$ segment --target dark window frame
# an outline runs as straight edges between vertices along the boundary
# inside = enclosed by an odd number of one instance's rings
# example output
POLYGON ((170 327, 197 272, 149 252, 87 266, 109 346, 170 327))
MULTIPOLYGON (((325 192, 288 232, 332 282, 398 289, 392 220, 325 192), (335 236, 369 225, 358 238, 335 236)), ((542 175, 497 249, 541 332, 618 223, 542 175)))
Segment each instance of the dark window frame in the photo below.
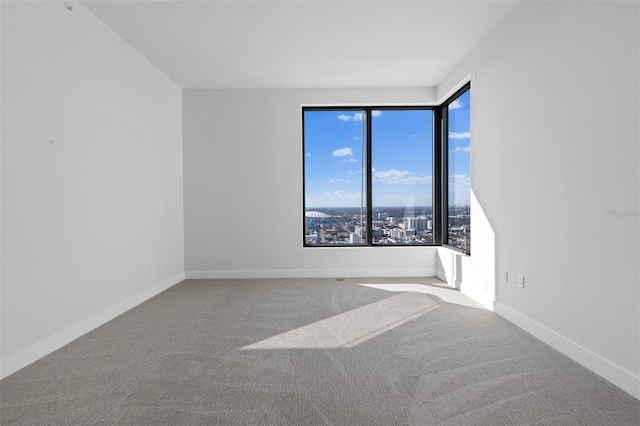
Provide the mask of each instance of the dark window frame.
POLYGON ((435 243, 436 237, 442 233, 435 219, 435 208, 436 192, 441 191, 441 185, 436 184, 436 176, 440 167, 435 151, 440 144, 436 136, 438 110, 438 106, 429 106, 421 105, 381 106, 302 106, 302 137, 303 145, 302 156, 303 172, 302 176, 303 182, 303 221, 302 225, 303 247, 323 248, 330 247, 431 247, 439 245, 435 243), (367 160, 366 169, 366 244, 347 244, 325 245, 307 244, 305 240, 305 226, 304 213, 306 209, 306 189, 305 180, 306 160, 305 155, 306 151, 305 142, 305 126, 304 119, 306 111, 362 111, 366 113, 366 156, 367 160), (373 110, 387 111, 410 110, 431 110, 433 115, 432 156, 432 168, 433 172, 432 189, 432 211, 433 229, 432 233, 434 241, 430 244, 381 244, 373 243, 372 232, 372 214, 373 210, 372 199, 372 127, 372 114, 373 110))
POLYGON ((440 192, 442 197, 439 211, 440 211, 442 227, 441 228, 441 245, 447 248, 470 256, 470 250, 465 250, 454 245, 448 244, 448 231, 449 223, 448 218, 449 196, 448 186, 449 178, 449 157, 448 106, 466 92, 471 89, 471 84, 469 81, 459 89, 440 105, 441 123, 441 173, 442 183, 440 192))
POLYGON ((471 87, 470 81, 464 85, 442 103, 438 105, 412 105, 392 106, 384 105, 372 106, 342 105, 326 106, 303 106, 301 110, 302 122, 302 211, 303 215, 302 226, 302 233, 303 247, 322 248, 347 247, 435 247, 442 246, 469 255, 470 252, 448 244, 448 158, 448 106, 471 87), (306 192, 305 177, 306 173, 305 123, 305 111, 362 111, 366 113, 366 155, 367 159, 366 172, 366 233, 367 237, 366 244, 349 244, 323 245, 307 244, 305 240, 305 230, 306 192), (373 244, 372 239, 372 214, 373 210, 372 201, 372 136, 371 131, 372 127, 371 112, 375 110, 431 110, 433 114, 432 157, 432 230, 433 240, 431 244, 373 244))

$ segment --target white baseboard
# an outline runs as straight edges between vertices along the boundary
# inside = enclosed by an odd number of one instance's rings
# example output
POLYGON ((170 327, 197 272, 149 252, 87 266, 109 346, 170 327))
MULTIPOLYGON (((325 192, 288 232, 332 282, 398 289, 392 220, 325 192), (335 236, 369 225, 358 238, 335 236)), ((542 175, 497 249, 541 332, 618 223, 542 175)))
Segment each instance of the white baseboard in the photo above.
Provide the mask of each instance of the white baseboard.
POLYGON ((436 276, 436 270, 427 268, 418 268, 414 269, 344 269, 296 270, 229 270, 207 271, 186 271, 186 279, 233 279, 288 278, 320 278, 343 277, 429 277, 436 276))
POLYGON ((482 293, 478 292, 474 292, 467 290, 463 284, 460 284, 461 286, 460 292, 464 294, 478 303, 482 305, 490 311, 494 311, 495 302, 492 296, 482 293))
POLYGON ((492 296, 486 294, 473 292, 468 290, 466 286, 461 282, 449 278, 443 270, 437 270, 436 277, 443 281, 453 288, 458 289, 462 293, 469 297, 483 306, 489 310, 494 311, 494 300, 492 296))
POLYGON ((186 278, 184 273, 180 273, 118 303, 108 308, 50 336, 1 360, 0 365, 0 380, 10 375, 67 344, 96 328, 182 281, 186 278))
POLYGON ((494 303, 494 311, 501 316, 570 358, 607 380, 636 398, 640 399, 640 378, 632 373, 616 365, 611 362, 561 335, 512 309, 499 303, 494 303))

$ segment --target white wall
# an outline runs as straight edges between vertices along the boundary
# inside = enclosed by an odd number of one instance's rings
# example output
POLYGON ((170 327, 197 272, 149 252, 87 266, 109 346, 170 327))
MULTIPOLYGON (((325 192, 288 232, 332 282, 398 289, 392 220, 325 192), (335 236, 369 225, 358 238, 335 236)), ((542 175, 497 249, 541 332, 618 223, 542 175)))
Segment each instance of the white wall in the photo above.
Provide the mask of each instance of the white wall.
POLYGON ((496 277, 495 272, 495 233, 480 203, 472 189, 470 204, 472 214, 471 221, 472 237, 471 241, 472 247, 472 255, 466 255, 446 247, 438 247, 437 252, 436 275, 451 286, 466 294, 490 309, 494 310, 496 277))
MULTIPOLYGON (((492 286, 486 288, 485 298, 496 298, 496 311, 596 371, 634 395, 640 396, 640 366, 639 221, 636 213, 639 206, 639 6, 637 2, 522 2, 438 87, 438 98, 467 75, 472 74, 472 183, 475 196, 495 235, 495 295, 492 286), (516 274, 525 275, 525 290, 516 287, 516 274), (501 270, 509 270, 509 283, 501 281, 501 270), (621 210, 621 216, 609 217, 605 210, 621 210)), ((466 278, 485 273, 474 259, 482 242, 476 226, 472 226, 472 257, 462 261, 463 291, 466 278)))
POLYGON ((178 281, 184 277, 182 190, 181 90, 76 1, 73 13, 69 15, 62 2, 2 2, 2 130, 1 194, 2 198, 1 352, 3 377, 178 281))
POLYGON ((332 248, 303 248, 302 179, 301 104, 329 104, 434 103, 435 89, 320 90, 293 90, 185 90, 183 94, 184 111, 185 227, 185 262, 188 277, 243 277, 435 275, 435 248, 413 247, 332 248))

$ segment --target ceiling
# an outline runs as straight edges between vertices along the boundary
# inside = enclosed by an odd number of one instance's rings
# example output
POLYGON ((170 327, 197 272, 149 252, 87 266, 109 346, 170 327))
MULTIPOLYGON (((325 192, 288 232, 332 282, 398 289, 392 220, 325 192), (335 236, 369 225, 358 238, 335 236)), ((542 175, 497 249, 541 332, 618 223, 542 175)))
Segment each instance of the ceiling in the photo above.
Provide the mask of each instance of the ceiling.
POLYGON ((331 1, 293 0, 287 1, 205 0, 198 1, 176 0, 153 1, 83 0, 82 4, 156 66, 183 88, 349 88, 372 87, 434 87, 513 9, 518 2, 501 0, 449 1, 428 0, 420 1, 331 1))

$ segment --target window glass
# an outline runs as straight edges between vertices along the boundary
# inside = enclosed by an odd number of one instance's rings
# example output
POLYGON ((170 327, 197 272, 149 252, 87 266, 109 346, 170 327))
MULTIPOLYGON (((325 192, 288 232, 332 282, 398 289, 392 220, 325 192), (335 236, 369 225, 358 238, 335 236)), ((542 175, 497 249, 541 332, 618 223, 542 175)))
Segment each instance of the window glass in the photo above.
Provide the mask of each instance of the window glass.
POLYGON ((371 231, 373 244, 433 244, 433 178, 432 174, 433 160, 433 111, 429 109, 380 109, 371 111, 372 200, 371 231))
POLYGON ((447 106, 448 121, 448 132, 447 136, 448 144, 447 214, 446 243, 466 252, 470 252, 470 246, 471 227, 470 220, 471 216, 470 205, 471 194, 470 177, 471 136, 470 131, 470 90, 466 90, 447 106))
POLYGON ((339 110, 304 110, 304 225, 304 245, 367 245, 366 220, 367 205, 366 154, 366 110, 339 110))

